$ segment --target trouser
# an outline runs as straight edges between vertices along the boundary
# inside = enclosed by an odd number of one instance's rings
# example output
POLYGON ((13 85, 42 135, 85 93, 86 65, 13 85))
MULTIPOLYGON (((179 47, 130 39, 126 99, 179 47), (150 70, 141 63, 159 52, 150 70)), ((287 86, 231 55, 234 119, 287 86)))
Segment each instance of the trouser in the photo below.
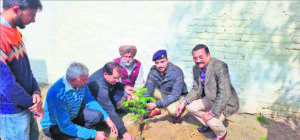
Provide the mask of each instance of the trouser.
MULTIPOLYGON (((176 117, 176 108, 179 103, 180 105, 180 101, 181 101, 183 97, 182 96, 179 98, 180 99, 168 105, 166 109, 167 109, 167 110, 171 116, 176 117)), ((157 88, 155 88, 155 90, 153 94, 154 98, 160 100, 161 100, 168 95, 163 93, 157 88)))
POLYGON ((187 107, 187 109, 194 117, 200 121, 203 125, 208 126, 213 130, 216 135, 220 137, 224 135, 226 133, 226 129, 223 123, 223 122, 225 119, 225 117, 223 113, 221 114, 219 118, 214 117, 210 120, 205 123, 202 118, 203 114, 210 109, 211 109, 212 106, 209 101, 206 97, 199 99, 191 102, 187 107))
POLYGON ((36 120, 33 116, 33 113, 26 109, 18 113, 12 114, 0 114, 0 138, 3 140, 38 140, 39 138, 39 134, 38 125, 36 120))
MULTIPOLYGON (((78 114, 76 118, 72 120, 73 123, 89 129, 95 128, 96 124, 100 122, 102 118, 102 113, 96 110, 90 109, 82 105, 78 114)), ((47 136, 55 140, 82 140, 84 139, 72 136, 66 134, 61 131, 58 125, 53 125, 49 127, 51 128, 43 129, 43 130, 46 136, 47 136)))

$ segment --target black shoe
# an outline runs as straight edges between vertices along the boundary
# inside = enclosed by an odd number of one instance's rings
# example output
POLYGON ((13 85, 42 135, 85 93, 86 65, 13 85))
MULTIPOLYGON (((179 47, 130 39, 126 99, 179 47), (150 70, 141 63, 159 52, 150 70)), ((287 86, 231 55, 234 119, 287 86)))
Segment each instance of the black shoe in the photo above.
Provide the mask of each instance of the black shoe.
POLYGON ((181 121, 181 116, 177 117, 173 117, 172 119, 172 123, 174 124, 182 122, 181 121))
POLYGON ((197 128, 198 132, 208 132, 213 131, 209 128, 211 127, 205 126, 201 126, 203 127, 199 127, 197 128))

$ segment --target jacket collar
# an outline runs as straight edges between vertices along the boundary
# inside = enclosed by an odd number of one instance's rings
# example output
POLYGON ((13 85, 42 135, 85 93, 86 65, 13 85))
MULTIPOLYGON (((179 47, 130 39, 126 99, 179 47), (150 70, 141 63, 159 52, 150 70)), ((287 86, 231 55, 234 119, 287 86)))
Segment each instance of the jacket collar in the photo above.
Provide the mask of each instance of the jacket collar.
POLYGON ((206 86, 209 79, 211 76, 210 75, 212 74, 214 62, 215 62, 215 58, 211 57, 210 60, 210 61, 207 66, 205 78, 205 84, 206 86))

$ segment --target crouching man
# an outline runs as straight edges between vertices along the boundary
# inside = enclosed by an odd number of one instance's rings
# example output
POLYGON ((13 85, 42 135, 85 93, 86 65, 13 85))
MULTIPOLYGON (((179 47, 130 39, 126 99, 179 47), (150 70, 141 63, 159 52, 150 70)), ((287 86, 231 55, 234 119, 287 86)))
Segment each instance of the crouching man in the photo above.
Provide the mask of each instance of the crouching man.
POLYGON ((76 139, 105 139, 107 138, 106 134, 102 131, 97 131, 92 129, 96 124, 102 120, 105 121, 111 130, 111 134, 117 138, 118 132, 115 125, 108 116, 108 115, 94 98, 91 94, 87 85, 89 73, 87 68, 83 64, 77 63, 72 63, 68 68, 65 76, 61 78, 51 86, 47 94, 44 107, 45 111, 44 117, 41 122, 41 125, 45 134, 46 135, 55 140, 76 139))

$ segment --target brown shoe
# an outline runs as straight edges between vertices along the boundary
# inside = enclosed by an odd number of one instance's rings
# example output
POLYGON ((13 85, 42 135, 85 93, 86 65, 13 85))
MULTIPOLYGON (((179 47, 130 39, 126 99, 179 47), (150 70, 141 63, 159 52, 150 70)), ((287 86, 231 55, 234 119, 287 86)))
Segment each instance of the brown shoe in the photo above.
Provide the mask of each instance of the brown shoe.
POLYGON ((155 109, 153 110, 152 110, 148 116, 148 118, 152 118, 153 116, 161 114, 161 110, 159 109, 155 109))

